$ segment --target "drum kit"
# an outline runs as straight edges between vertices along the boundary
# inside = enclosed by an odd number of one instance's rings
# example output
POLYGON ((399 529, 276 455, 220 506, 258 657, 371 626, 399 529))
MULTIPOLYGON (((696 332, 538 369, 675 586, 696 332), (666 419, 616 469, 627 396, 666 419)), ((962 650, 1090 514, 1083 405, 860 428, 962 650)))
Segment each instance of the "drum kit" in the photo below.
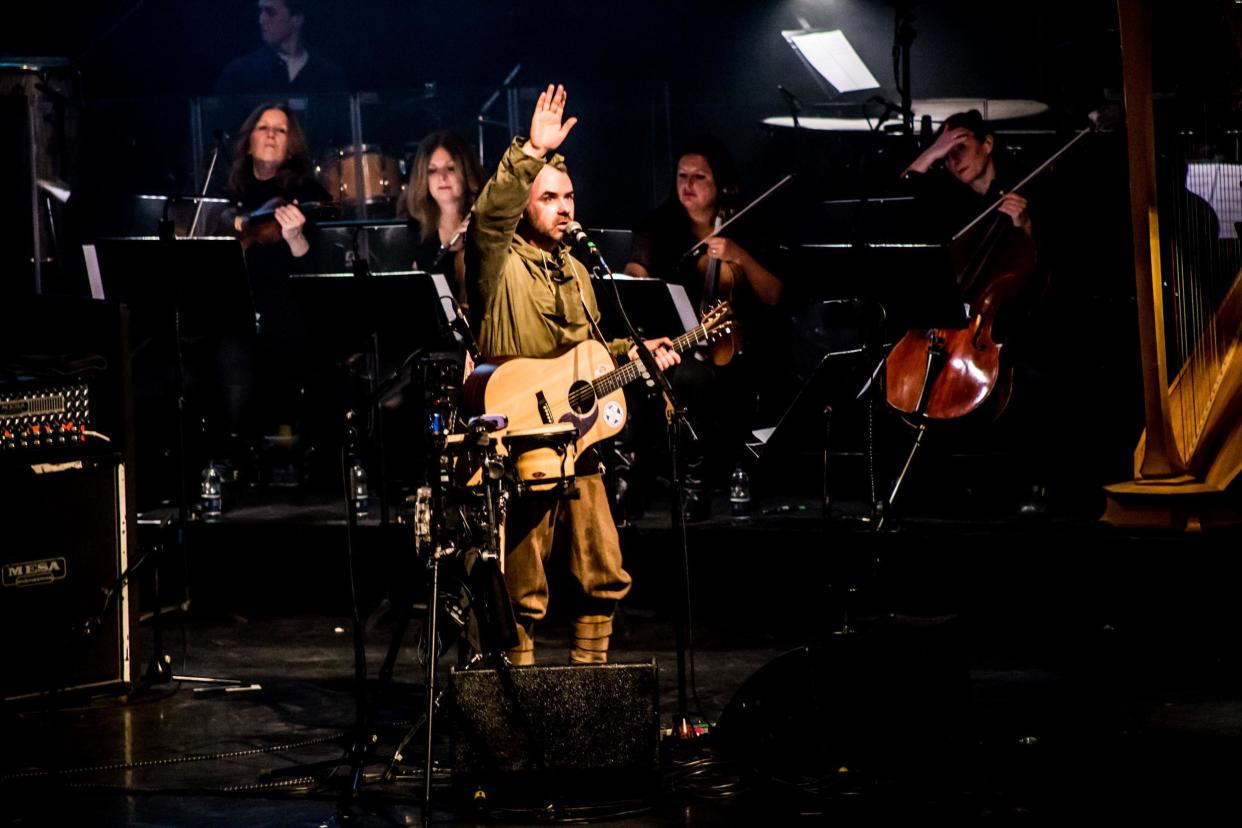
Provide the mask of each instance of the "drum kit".
POLYGON ((335 149, 315 166, 316 176, 334 200, 345 210, 378 209, 385 212, 390 208, 394 209, 405 188, 405 179, 401 172, 401 165, 395 157, 385 154, 378 145, 363 144, 335 149))
MULTIPOLYGON (((416 556, 426 567, 429 592, 419 651, 426 668, 426 707, 422 716, 409 728, 393 755, 385 777, 391 779, 404 750, 419 732, 424 733, 424 804, 431 801, 433 722, 447 686, 437 687, 437 664, 444 644, 439 627, 442 620, 458 630, 459 660, 465 669, 492 664, 505 665, 504 652, 517 644, 516 622, 503 579, 503 530, 507 502, 512 495, 555 499, 575 496, 574 467, 578 434, 572 422, 509 431, 505 415, 483 414, 460 424, 456 401, 461 362, 437 354, 418 360, 410 375, 419 374, 424 393, 423 415, 429 439, 429 483, 407 498, 398 520, 410 530, 416 556)), ((373 702, 359 712, 359 736, 350 753, 351 784, 342 801, 353 797, 361 781, 361 771, 374 751, 373 726, 375 711, 373 702)), ((379 676, 381 687, 390 683, 413 603, 403 599, 379 676)))

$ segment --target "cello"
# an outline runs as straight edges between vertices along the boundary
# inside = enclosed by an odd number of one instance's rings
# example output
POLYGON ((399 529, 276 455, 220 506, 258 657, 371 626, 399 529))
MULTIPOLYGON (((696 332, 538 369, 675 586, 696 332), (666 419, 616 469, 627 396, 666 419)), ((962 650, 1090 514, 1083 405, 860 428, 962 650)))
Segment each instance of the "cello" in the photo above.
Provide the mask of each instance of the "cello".
POLYGON ((909 330, 893 348, 886 361, 886 394, 889 405, 898 411, 925 419, 955 419, 978 409, 999 386, 1003 392, 993 410, 994 418, 1003 412, 1010 388, 1000 360, 1001 345, 991 337, 997 313, 1020 292, 1035 270, 1035 242, 998 210, 1008 193, 1016 193, 1086 135, 1110 125, 1118 117, 1115 111, 1103 110, 1088 114, 1091 122, 954 235, 949 246, 950 261, 964 296, 970 300, 970 324, 962 329, 933 328, 909 330))
MULTIPOLYGON (((915 441, 885 503, 890 509, 931 421, 957 419, 978 410, 989 398, 993 398, 992 418, 999 417, 1008 403, 1012 371, 1001 363, 1002 345, 992 337, 997 315, 1024 287, 1036 269, 1036 244, 1027 232, 1014 226, 1009 216, 998 211, 1010 193, 1016 193, 1087 134, 1108 124, 1114 115, 1108 111, 1090 114, 1091 122, 1008 191, 1004 193, 953 236, 949 246, 950 261, 963 295, 969 300, 970 319, 966 327, 912 329, 892 348, 885 362, 886 399, 891 407, 918 420, 915 441)), ((886 513, 876 523, 876 531, 883 529, 886 513)))
POLYGON ((995 213, 984 223, 976 224, 969 232, 959 236, 949 247, 950 260, 963 294, 970 297, 970 319, 967 327, 914 329, 907 332, 891 350, 886 361, 886 394, 889 405, 902 413, 935 420, 960 418, 980 408, 999 386, 1002 390, 992 414, 998 417, 1007 403, 1010 370, 1000 364, 1003 345, 992 337, 997 314, 1021 289, 1035 272, 1036 254, 1033 238, 1012 225, 1007 215, 995 213))

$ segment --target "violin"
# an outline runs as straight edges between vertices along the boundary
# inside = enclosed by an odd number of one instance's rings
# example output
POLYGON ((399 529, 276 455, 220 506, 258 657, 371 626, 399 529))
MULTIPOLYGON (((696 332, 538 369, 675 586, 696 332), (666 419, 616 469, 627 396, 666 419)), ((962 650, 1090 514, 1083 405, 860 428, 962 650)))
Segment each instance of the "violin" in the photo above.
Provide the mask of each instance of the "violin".
MULTIPOLYGON (((727 302, 732 306, 734 299, 733 293, 740 277, 737 266, 709 256, 705 253, 698 258, 697 266, 703 281, 700 306, 701 316, 721 302, 727 302)), ((717 366, 727 365, 735 355, 742 352, 741 332, 736 327, 712 341, 708 347, 712 363, 717 366)), ((723 209, 716 214, 712 236, 718 234, 729 217, 723 209)))
POLYGON ((951 264, 970 306, 970 323, 964 328, 910 329, 892 349, 886 361, 886 392, 889 405, 901 412, 931 419, 956 419, 977 410, 999 386, 1002 390, 993 409, 993 417, 1001 415, 1007 401, 1011 370, 1000 365, 1003 344, 993 339, 993 328, 998 312, 1021 290, 1035 271, 1036 253, 1033 238, 1014 225, 1006 214, 996 213, 983 223, 974 223, 951 243, 949 250, 951 264))
MULTIPOLYGON (((699 241, 686 252, 682 257, 696 257, 696 263, 703 280, 702 298, 700 312, 704 313, 721 301, 728 301, 732 306, 733 294, 739 275, 737 266, 706 256, 706 243, 727 227, 782 188, 793 179, 793 174, 788 174, 762 194, 736 212, 722 210, 717 214, 713 232, 699 241)), ((730 362, 734 355, 742 351, 741 332, 734 325, 733 330, 711 343, 710 349, 713 365, 722 366, 730 362)), ((720 192, 725 201, 737 194, 731 190, 720 192)))
MULTIPOLYGON (((273 244, 283 240, 282 229, 276 217, 276 210, 291 203, 283 197, 276 196, 248 213, 239 213, 235 218, 234 226, 237 231, 244 251, 254 244, 273 244)), ((293 202, 303 212, 308 222, 321 219, 334 217, 339 209, 337 202, 319 202, 315 201, 293 202)))

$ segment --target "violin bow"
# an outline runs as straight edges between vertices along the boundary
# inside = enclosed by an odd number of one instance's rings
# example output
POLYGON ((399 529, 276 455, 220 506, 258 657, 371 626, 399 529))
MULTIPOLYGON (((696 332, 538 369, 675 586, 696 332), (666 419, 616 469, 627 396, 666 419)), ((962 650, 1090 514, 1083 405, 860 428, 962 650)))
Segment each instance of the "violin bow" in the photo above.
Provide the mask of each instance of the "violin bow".
POLYGON ((1002 193, 1000 197, 983 211, 952 237, 951 241, 956 241, 981 221, 997 209, 1006 195, 1017 191, 1023 186, 1038 175, 1087 134, 1095 131, 1099 128, 1098 124, 1094 123, 1080 130, 1064 145, 1011 188, 1007 193, 1002 193))
POLYGON ((683 259, 694 255, 707 241, 721 233, 748 211, 759 204, 784 186, 795 177, 792 173, 783 178, 728 219, 712 232, 696 243, 682 255, 683 259))

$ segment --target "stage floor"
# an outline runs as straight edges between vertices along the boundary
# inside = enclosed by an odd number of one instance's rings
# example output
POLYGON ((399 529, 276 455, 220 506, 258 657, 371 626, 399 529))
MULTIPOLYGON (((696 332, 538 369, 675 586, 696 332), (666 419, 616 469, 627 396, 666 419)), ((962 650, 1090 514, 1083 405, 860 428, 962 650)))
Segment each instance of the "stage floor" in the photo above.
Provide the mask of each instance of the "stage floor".
MULTIPOLYGON (((1072 515, 1031 522, 998 517, 909 518, 896 533, 877 536, 864 525, 805 503, 740 521, 722 515, 689 529, 694 680, 687 712, 711 731, 705 739, 662 741, 659 788, 625 793, 589 785, 533 803, 490 800, 465 806, 452 797, 447 713, 437 717, 434 823, 497 824, 592 819, 623 825, 744 823, 828 816, 862 821, 930 819, 956 823, 1063 822, 1074 817, 1174 819, 1181 823, 1238 819, 1234 785, 1242 766, 1242 659, 1239 644, 1237 534, 1182 535, 1125 533, 1072 515)), ((229 693, 178 680, 137 694, 4 708, 0 787, 11 824, 178 825, 331 825, 348 773, 343 759, 355 718, 354 663, 341 514, 332 502, 279 499, 238 509, 191 533, 188 567, 167 566, 164 605, 191 594, 190 606, 162 619, 163 648, 176 675, 227 678, 258 687, 229 693)), ((658 663, 660 726, 670 729, 679 710, 674 626, 682 561, 663 514, 650 513, 622 530, 635 588, 618 617, 612 661, 658 663)), ((369 765, 352 811, 362 825, 412 824, 420 818, 422 741, 414 739, 391 782, 378 779, 399 740, 423 709, 417 619, 405 637, 393 684, 379 708, 378 765, 369 765)), ((404 529, 369 522, 358 532, 359 586, 372 682, 392 634, 391 615, 376 611, 402 567, 404 529)), ((537 630, 539 664, 564 664, 569 630, 552 581, 552 617, 537 630)), ((136 653, 144 665, 155 650, 151 619, 141 625, 136 653)))

